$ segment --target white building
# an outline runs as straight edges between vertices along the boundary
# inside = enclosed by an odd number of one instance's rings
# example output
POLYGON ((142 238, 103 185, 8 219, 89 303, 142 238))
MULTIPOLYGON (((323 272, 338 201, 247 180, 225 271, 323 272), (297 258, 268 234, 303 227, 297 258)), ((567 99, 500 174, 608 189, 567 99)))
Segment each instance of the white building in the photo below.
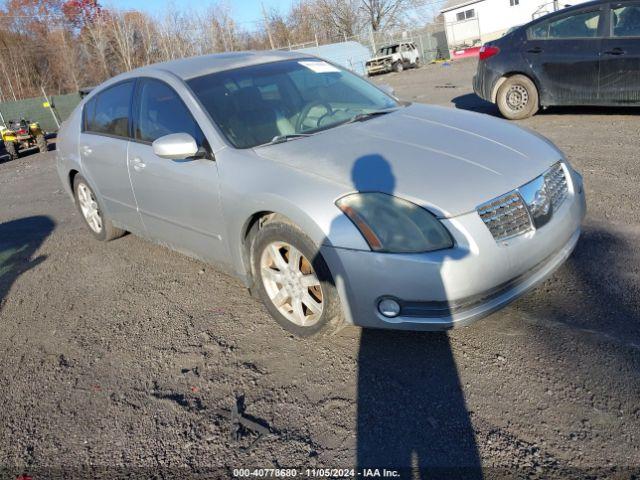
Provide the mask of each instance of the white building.
MULTIPOLYGON (((542 0, 448 0, 441 11, 446 27, 447 40, 451 51, 467 47, 479 46, 488 41, 498 38, 511 28, 528 22, 533 19, 561 8, 567 6, 567 2, 542 0)), ((570 0, 571 5, 582 3, 587 0, 570 0)))

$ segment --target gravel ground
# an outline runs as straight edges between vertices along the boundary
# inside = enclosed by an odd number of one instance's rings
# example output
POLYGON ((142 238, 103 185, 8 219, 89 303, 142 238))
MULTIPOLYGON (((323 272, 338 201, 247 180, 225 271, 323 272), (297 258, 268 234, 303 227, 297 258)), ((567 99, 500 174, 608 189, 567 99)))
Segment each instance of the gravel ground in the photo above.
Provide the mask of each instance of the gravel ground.
MULTIPOLYGON (((583 235, 572 258, 545 284, 502 311, 471 326, 444 335, 346 329, 321 343, 294 338, 280 329, 237 281, 204 264, 129 235, 106 245, 93 240, 58 182, 53 153, 32 155, 0 165, 0 404, 0 478, 26 473, 34 477, 229 478, 235 468, 306 468, 394 467, 408 478, 499 478, 629 478, 640 470, 640 210, 637 201, 640 167, 637 158, 640 123, 635 110, 552 109, 520 123, 552 139, 584 175, 589 208, 583 235)), ((376 77, 376 82, 392 84, 401 98, 496 114, 496 109, 473 96, 470 87, 475 62, 468 61, 376 77)))

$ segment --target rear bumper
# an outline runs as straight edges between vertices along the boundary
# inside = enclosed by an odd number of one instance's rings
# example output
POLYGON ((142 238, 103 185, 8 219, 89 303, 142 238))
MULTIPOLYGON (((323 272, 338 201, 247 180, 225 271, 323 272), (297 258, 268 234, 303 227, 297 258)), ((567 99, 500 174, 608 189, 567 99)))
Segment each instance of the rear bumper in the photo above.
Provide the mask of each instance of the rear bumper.
POLYGON ((474 93, 484 100, 492 103, 494 102, 493 95, 493 89, 497 81, 502 75, 491 68, 486 61, 482 62, 479 61, 477 71, 473 78, 473 87, 474 93))
POLYGON ((327 247, 323 247, 322 252, 334 276, 347 321, 364 327, 414 330, 445 330, 471 323, 501 308, 530 290, 550 276, 571 254, 580 236, 580 226, 586 210, 584 192, 573 190, 550 222, 539 230, 497 243, 475 212, 443 221, 456 239, 456 247, 450 250, 420 254, 386 254, 327 247), (378 312, 377 305, 381 298, 390 297, 397 299, 403 309, 397 318, 386 318, 378 312))

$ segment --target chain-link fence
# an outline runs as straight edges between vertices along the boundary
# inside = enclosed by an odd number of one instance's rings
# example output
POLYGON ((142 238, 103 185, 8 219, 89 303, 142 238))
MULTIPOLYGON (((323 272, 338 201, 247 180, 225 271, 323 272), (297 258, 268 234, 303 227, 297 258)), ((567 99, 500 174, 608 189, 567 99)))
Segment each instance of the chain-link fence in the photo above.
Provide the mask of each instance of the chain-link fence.
POLYGON ((0 117, 7 125, 10 120, 17 120, 24 119, 39 122, 42 128, 46 131, 52 132, 57 131, 58 127, 56 119, 60 122, 64 121, 71 113, 81 100, 80 93, 71 93, 73 94, 51 96, 49 99, 49 107, 45 106, 47 100, 43 97, 38 97, 14 101, 0 102, 0 117), (57 115, 55 120, 53 115, 57 115))

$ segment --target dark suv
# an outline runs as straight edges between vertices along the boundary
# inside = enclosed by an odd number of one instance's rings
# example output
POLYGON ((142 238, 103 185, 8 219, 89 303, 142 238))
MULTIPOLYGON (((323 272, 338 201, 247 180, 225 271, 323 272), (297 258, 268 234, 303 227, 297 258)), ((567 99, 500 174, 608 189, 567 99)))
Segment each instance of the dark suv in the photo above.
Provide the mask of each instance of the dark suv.
POLYGON ((557 105, 590 105, 619 106, 640 105, 640 0, 630 0, 619 2, 598 1, 585 3, 546 15, 518 28, 499 39, 485 44, 480 51, 477 73, 473 81, 474 90, 480 97, 497 105, 502 115, 510 119, 522 119, 535 114, 539 108, 557 105))

